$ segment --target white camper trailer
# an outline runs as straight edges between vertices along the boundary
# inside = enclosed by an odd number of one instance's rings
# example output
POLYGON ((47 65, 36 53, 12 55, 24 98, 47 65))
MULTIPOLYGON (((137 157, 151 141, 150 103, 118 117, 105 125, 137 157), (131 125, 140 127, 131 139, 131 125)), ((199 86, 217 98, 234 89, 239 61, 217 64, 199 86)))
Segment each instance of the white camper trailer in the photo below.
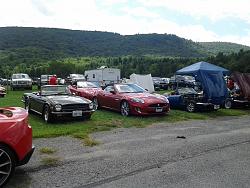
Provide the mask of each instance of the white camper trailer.
POLYGON ((87 80, 88 81, 92 82, 96 82, 100 84, 103 84, 116 83, 120 81, 120 69, 112 68, 108 68, 105 66, 103 66, 97 69, 91 70, 89 70, 85 71, 85 77, 87 80))
POLYGON ((141 75, 133 73, 133 74, 130 75, 130 82, 134 83, 149 91, 151 93, 155 91, 154 88, 154 86, 151 74, 143 75, 141 75))

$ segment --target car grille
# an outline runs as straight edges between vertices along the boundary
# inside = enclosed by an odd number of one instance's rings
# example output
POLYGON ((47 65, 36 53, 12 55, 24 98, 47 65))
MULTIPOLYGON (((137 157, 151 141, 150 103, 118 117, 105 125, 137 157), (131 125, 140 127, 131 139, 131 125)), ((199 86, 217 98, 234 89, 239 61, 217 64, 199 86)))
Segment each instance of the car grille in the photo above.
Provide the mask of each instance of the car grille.
POLYGON ((151 107, 155 107, 153 108, 159 107, 163 107, 168 105, 165 103, 155 103, 157 104, 152 104, 148 106, 151 107))
POLYGON ((28 81, 17 81, 17 84, 22 85, 27 85, 28 83, 28 81))
POLYGON ((62 107, 62 111, 69 112, 77 110, 81 110, 84 111, 89 110, 89 104, 66 104, 68 105, 63 105, 62 107))

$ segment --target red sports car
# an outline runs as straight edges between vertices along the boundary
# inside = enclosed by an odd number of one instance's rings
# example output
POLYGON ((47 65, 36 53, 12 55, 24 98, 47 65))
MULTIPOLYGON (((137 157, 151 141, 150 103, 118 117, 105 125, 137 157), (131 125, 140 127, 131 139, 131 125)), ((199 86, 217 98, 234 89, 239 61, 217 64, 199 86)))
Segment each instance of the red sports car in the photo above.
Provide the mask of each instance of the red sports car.
POLYGON ((114 85, 109 85, 97 94, 97 100, 100 108, 102 107, 118 111, 124 116, 127 116, 131 114, 136 115, 141 115, 164 114, 169 112, 170 108, 168 99, 164 96, 157 94, 151 94, 139 86, 135 84, 112 84, 114 85))
POLYGON ((86 98, 92 101, 93 103, 93 107, 95 111, 98 108, 97 95, 102 89, 93 83, 91 82, 84 81, 80 81, 75 85, 69 86, 70 91, 71 93, 76 95, 79 96, 86 98))
POLYGON ((32 154, 33 154, 34 148, 32 144, 32 129, 28 123, 28 115, 27 111, 21 108, 17 107, 10 107, 6 108, 0 108, 0 187, 7 183, 8 179, 13 175, 16 166, 20 166, 26 164, 29 160, 32 154))

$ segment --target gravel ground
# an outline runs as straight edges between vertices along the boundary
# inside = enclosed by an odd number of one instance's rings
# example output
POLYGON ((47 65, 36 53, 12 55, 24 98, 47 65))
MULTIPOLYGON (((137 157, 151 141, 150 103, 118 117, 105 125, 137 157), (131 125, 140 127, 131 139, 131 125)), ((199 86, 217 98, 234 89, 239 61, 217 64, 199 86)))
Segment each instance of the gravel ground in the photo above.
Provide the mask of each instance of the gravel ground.
POLYGON ((173 123, 165 123, 155 124, 146 128, 131 128, 127 129, 121 128, 106 132, 101 132, 90 135, 91 137, 100 142, 100 146, 88 147, 84 146, 81 140, 69 137, 64 137, 41 139, 34 139, 36 150, 32 158, 28 164, 22 167, 17 168, 16 173, 10 182, 7 187, 37 188, 42 187, 156 187, 247 187, 250 183, 250 151, 248 151, 250 144, 250 116, 243 116, 241 117, 226 117, 209 120, 202 120, 173 123), (45 147, 50 147, 57 151, 52 154, 43 154, 38 151, 45 147), (46 165, 44 161, 52 160, 52 164, 46 165))

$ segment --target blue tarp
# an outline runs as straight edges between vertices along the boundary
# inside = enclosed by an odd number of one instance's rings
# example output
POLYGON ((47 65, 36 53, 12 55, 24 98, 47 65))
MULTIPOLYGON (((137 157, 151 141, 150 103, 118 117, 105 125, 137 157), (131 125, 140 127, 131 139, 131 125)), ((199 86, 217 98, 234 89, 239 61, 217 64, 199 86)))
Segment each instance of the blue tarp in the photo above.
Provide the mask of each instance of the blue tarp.
POLYGON ((185 67, 181 69, 176 72, 177 75, 189 75, 194 76, 196 81, 200 82, 204 93, 204 96, 207 101, 207 102, 211 102, 214 104, 222 104, 228 96, 228 92, 225 80, 224 79, 224 75, 229 74, 229 70, 223 68, 206 62, 199 62, 186 67, 185 67))

